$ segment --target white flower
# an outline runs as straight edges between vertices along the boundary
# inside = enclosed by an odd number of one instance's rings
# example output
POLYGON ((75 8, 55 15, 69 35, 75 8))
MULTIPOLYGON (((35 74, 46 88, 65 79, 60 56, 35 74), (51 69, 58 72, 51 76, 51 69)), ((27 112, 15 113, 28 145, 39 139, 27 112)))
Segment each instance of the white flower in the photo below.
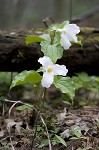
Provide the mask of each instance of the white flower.
POLYGON ((68 68, 67 70, 65 65, 63 65, 53 64, 50 58, 46 56, 43 57, 38 59, 38 61, 41 65, 42 63, 43 68, 45 72, 44 71, 43 77, 41 83, 43 87, 49 88, 52 84, 54 79, 54 75, 59 75, 66 76, 66 75, 68 71, 68 68))
POLYGON ((80 31, 80 28, 75 24, 67 24, 61 29, 56 30, 61 33, 61 38, 60 42, 62 47, 66 50, 67 48, 68 50, 71 45, 71 41, 77 42, 77 40, 76 33, 77 35, 80 31))

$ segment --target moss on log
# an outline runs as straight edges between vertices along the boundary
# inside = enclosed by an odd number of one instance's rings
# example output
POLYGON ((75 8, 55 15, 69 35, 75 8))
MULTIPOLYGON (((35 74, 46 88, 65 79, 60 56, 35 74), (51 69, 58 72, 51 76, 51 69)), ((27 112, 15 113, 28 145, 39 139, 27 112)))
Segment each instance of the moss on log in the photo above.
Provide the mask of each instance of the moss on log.
MULTIPOLYGON (((42 52, 40 50, 40 45, 39 43, 35 43, 31 44, 28 46, 26 46, 25 41, 26 36, 35 34, 39 35, 43 33, 44 29, 36 29, 38 30, 30 29, 31 30, 24 29, 24 30, 12 32, 0 32, 0 71, 17 71, 19 72, 25 70, 35 70, 39 68, 39 64, 37 61, 40 56, 43 56, 42 52)), ((86 27, 80 29, 82 30, 78 36, 79 40, 81 40, 83 45, 83 47, 82 47, 78 45, 74 45, 68 50, 66 50, 65 49, 63 58, 57 61, 61 64, 65 64, 69 70, 69 75, 73 75, 76 72, 84 71, 90 74, 97 75, 99 75, 99 30, 94 28, 84 28, 86 27)))

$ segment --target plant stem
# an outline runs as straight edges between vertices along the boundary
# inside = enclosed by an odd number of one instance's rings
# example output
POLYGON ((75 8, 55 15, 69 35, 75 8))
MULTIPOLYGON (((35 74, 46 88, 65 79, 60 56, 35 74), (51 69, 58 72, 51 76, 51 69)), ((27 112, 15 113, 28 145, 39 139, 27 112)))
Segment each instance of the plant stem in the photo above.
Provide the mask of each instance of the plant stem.
POLYGON ((41 107, 44 108, 44 104, 46 93, 46 88, 44 88, 41 99, 42 103, 43 103, 41 107))
POLYGON ((42 123, 44 124, 47 136, 49 145, 49 150, 52 150, 51 142, 50 139, 47 127, 45 121, 44 123, 44 118, 43 120, 42 116, 40 116, 42 123))
POLYGON ((42 109, 44 107, 44 100, 45 100, 45 96, 46 96, 46 88, 44 88, 43 93, 41 94, 41 97, 39 97, 39 101, 40 101, 40 103, 42 103, 41 108, 40 108, 40 111, 37 113, 36 119, 35 119, 35 125, 34 128, 35 128, 34 135, 33 135, 32 144, 31 144, 31 150, 32 150, 33 147, 34 147, 34 141, 36 137, 36 133, 37 133, 37 123, 38 123, 38 118, 39 118, 40 114, 41 113, 42 109), (43 103, 42 102, 43 102, 43 103))
POLYGON ((36 137, 37 131, 37 125, 40 112, 40 110, 37 114, 35 122, 35 126, 34 127, 35 129, 33 137, 31 146, 31 150, 32 150, 32 149, 34 146, 34 141, 36 137))

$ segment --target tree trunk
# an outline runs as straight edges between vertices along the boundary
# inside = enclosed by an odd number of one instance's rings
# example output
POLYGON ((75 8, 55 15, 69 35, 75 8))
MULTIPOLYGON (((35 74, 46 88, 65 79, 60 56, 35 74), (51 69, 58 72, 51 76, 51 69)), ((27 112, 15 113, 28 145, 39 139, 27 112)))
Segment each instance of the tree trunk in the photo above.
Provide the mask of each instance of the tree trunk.
MULTIPOLYGON (((42 52, 40 50, 40 45, 39 43, 35 43, 31 44, 28 46, 26 46, 25 41, 25 37, 28 35, 38 34, 38 33, 42 34, 41 31, 36 31, 33 29, 29 30, 25 30, 17 32, 7 33, 0 33, 0 71, 15 71, 20 72, 24 70, 34 70, 38 69, 40 65, 37 61, 39 57, 43 56, 42 52)), ((78 36, 78 38, 82 41, 83 47, 82 47, 78 45, 73 45, 69 50, 65 50, 64 53, 64 55, 62 59, 58 60, 59 63, 62 64, 66 65, 69 71, 69 75, 73 75, 76 72, 84 71, 92 75, 99 75, 99 30, 92 28, 82 28, 80 33, 78 36)))

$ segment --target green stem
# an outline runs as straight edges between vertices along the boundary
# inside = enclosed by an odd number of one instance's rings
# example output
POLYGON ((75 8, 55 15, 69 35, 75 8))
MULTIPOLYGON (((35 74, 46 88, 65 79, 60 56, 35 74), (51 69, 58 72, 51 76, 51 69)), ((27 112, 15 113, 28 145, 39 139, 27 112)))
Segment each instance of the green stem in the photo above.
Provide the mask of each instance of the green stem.
POLYGON ((37 114, 35 121, 35 126, 34 127, 35 129, 33 137, 31 146, 31 150, 32 150, 32 149, 34 146, 34 141, 36 137, 37 131, 37 125, 40 112, 40 110, 37 114))
POLYGON ((74 107, 74 100, 73 99, 71 100, 72 108, 74 107))
POLYGON ((43 93, 42 92, 41 97, 39 97, 40 104, 41 103, 43 104, 40 106, 40 110, 37 114, 35 121, 35 126, 34 127, 35 129, 32 142, 31 149, 32 150, 32 149, 34 146, 34 141, 36 137, 37 131, 37 127, 38 119, 42 110, 42 109, 44 106, 44 102, 46 94, 46 88, 44 88, 43 93))
POLYGON ((55 31, 54 31, 52 36, 51 37, 51 45, 53 45, 55 35, 55 31))
POLYGON ((41 100, 43 104, 42 103, 42 108, 44 108, 44 103, 46 95, 46 88, 44 88, 42 95, 42 96, 41 100))

